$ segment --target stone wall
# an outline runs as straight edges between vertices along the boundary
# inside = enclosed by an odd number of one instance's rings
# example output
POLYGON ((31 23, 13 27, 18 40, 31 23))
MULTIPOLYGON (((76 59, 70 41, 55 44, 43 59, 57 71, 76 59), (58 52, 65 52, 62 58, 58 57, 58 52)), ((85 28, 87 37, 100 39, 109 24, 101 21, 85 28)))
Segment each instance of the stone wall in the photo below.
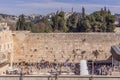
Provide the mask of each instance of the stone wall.
POLYGON ((97 49, 97 53, 98 51, 99 53, 97 57, 97 60, 105 60, 109 58, 111 56, 110 49, 112 45, 118 45, 120 42, 120 34, 118 33, 34 33, 24 32, 18 31, 20 32, 14 32, 13 38, 14 40, 14 62, 26 61, 27 62, 39 62, 43 59, 49 61, 54 61, 54 59, 56 59, 60 62, 65 62, 67 58, 68 59, 72 62, 79 62, 82 58, 82 52, 85 52, 83 58, 88 59, 86 60, 91 60, 96 59, 95 55, 93 55, 93 51, 94 53, 97 49))
POLYGON ((5 74, 6 70, 7 70, 9 65, 7 64, 0 64, 1 65, 0 68, 0 75, 5 74))
POLYGON ((7 62, 11 63, 13 59, 12 57, 14 52, 13 49, 13 39, 12 32, 9 30, 3 30, 1 31, 0 32, 0 64, 6 62, 7 62))

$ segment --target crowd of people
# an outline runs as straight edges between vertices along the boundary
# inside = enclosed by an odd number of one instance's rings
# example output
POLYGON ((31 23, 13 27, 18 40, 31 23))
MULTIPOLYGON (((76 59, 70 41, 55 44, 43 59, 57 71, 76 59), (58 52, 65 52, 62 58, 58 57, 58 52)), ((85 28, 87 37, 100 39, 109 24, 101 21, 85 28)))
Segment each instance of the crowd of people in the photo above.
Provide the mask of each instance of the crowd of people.
POLYGON ((93 64, 88 64, 88 70, 89 70, 89 74, 91 74, 91 75, 94 74, 94 75, 111 75, 112 74, 112 64, 110 63, 105 64, 105 63, 95 63, 94 65, 93 64), (93 68, 92 68, 93 65, 93 68), (93 69, 93 68, 95 68, 93 69))
POLYGON ((14 63, 13 66, 14 71, 13 71, 9 73, 7 72, 9 74, 20 74, 22 72, 24 74, 28 75, 33 74, 48 73, 53 74, 57 74, 68 73, 69 75, 69 73, 73 74, 71 73, 75 74, 73 73, 77 74, 81 73, 79 71, 79 64, 77 63, 72 63, 65 61, 67 62, 57 62, 55 59, 54 62, 51 62, 43 60, 42 61, 38 63, 39 62, 35 63, 22 62, 20 63, 14 63))
MULTIPOLYGON (((69 74, 74 74, 79 75, 80 73, 80 63, 75 63, 64 61, 66 62, 57 62, 55 59, 54 62, 51 62, 43 60, 42 61, 38 63, 39 62, 35 63, 22 62, 20 63, 14 63, 13 66, 14 71, 7 71, 7 74, 12 74, 17 75, 21 73, 25 74, 25 75, 40 74, 44 73, 45 74, 60 74, 64 73, 69 74)), ((100 64, 94 63, 94 67, 93 68, 93 64, 91 63, 86 64, 88 65, 88 71, 90 75, 111 75, 112 69, 112 64, 100 64), (92 69, 94 68, 94 70, 92 69)))

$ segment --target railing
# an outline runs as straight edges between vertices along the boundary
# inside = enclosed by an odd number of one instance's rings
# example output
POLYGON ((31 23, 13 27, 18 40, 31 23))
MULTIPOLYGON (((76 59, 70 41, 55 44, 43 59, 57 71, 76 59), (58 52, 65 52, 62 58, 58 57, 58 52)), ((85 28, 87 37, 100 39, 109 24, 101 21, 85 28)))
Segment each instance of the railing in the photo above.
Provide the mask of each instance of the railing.
POLYGON ((59 76, 55 75, 46 75, 36 76, 38 75, 34 76, 36 75, 32 76, 34 75, 30 76, 31 75, 27 76, 12 76, 8 75, 10 76, 6 75, 2 75, 4 76, 0 76, 0 80, 120 80, 120 76, 86 76, 72 75, 63 75, 59 76))

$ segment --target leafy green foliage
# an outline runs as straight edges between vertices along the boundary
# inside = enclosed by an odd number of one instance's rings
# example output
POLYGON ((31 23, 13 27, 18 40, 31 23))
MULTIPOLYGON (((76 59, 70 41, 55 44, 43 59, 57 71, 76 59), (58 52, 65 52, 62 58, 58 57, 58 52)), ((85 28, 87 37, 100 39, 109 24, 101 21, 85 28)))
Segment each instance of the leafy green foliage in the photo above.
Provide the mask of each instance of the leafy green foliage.
POLYGON ((54 32, 114 32, 115 26, 114 21, 115 23, 115 16, 112 15, 110 11, 111 10, 107 10, 106 7, 102 8, 100 11, 96 11, 89 15, 88 16, 85 12, 85 8, 83 6, 82 8, 82 12, 80 16, 78 13, 74 12, 72 12, 70 16, 66 17, 66 16, 65 12, 61 11, 62 12, 56 12, 56 14, 52 16, 51 20, 50 18, 50 21, 48 17, 36 18, 30 22, 26 22, 25 17, 24 19, 24 15, 20 15, 18 20, 16 24, 17 25, 16 30, 29 30, 33 32, 47 32, 45 33, 54 32))
POLYGON ((17 25, 16 30, 26 30, 26 24, 25 20, 24 15, 20 15, 18 21, 17 20, 17 25))
POLYGON ((78 17, 77 13, 74 12, 67 20, 67 26, 69 30, 69 32, 77 32, 78 31, 77 28, 78 21, 78 17))
POLYGON ((53 26, 52 24, 54 32, 67 32, 68 30, 67 26, 66 25, 65 13, 62 11, 58 13, 53 17, 53 26))
POLYGON ((80 33, 81 32, 114 32, 115 26, 114 24, 115 20, 115 15, 114 17, 111 13, 109 9, 108 12, 105 7, 104 10, 102 8, 101 11, 97 11, 92 13, 92 14, 85 16, 83 14, 82 20, 81 18, 78 24, 80 33))

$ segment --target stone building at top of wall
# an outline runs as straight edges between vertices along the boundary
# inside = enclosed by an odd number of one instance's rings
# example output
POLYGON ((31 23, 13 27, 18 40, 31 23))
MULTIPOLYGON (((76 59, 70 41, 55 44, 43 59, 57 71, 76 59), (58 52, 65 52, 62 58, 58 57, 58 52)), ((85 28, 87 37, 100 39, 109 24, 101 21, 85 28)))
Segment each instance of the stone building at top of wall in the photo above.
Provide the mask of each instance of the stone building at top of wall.
POLYGON ((13 52, 13 44, 12 33, 10 29, 9 31, 9 26, 7 26, 7 23, 0 23, 0 63, 4 62, 10 59, 10 54, 14 53, 13 52))
POLYGON ((0 31, 10 30, 9 29, 9 25, 8 27, 7 23, 0 23, 0 31))

